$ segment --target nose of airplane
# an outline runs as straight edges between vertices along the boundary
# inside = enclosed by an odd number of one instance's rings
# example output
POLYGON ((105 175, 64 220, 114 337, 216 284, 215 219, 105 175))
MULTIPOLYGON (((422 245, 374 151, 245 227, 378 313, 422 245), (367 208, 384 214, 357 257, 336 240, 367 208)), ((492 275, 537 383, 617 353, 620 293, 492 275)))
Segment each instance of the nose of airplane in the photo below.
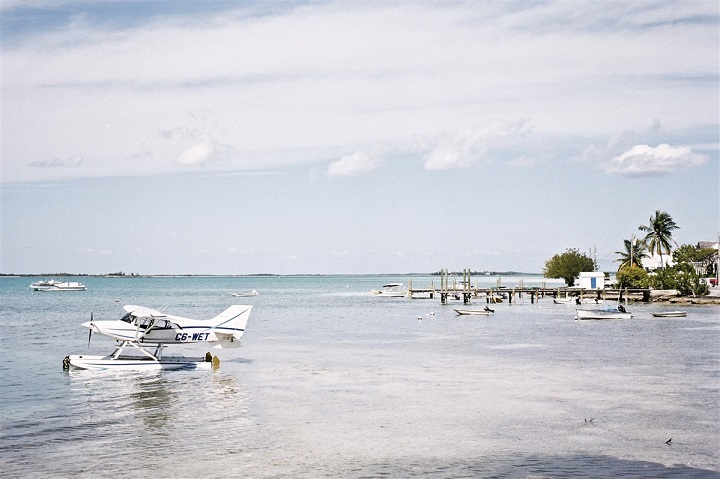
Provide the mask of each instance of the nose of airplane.
POLYGON ((91 329, 93 329, 93 325, 94 326, 92 321, 90 321, 80 324, 84 327, 91 329))

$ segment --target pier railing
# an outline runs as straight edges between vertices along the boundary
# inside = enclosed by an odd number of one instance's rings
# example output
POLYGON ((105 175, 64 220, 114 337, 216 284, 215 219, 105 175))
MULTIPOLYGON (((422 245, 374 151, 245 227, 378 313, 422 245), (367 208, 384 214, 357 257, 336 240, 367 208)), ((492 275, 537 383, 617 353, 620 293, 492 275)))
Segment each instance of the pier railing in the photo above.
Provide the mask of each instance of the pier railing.
POLYGON ((462 299, 465 304, 469 304, 472 299, 480 300, 485 299, 487 303, 512 302, 524 297, 523 295, 529 296, 532 304, 544 298, 570 298, 606 300, 615 300, 650 301, 650 289, 616 289, 612 288, 598 289, 571 287, 525 287, 521 278, 517 287, 502 286, 499 281, 497 287, 489 287, 471 286, 469 270, 464 271, 462 281, 458 283, 454 277, 450 283, 445 269, 440 274, 440 288, 436 288, 434 282, 430 282, 429 287, 414 287, 411 278, 408 282, 407 296, 411 298, 424 298, 433 299, 439 296, 441 303, 445 304, 450 299, 462 299))

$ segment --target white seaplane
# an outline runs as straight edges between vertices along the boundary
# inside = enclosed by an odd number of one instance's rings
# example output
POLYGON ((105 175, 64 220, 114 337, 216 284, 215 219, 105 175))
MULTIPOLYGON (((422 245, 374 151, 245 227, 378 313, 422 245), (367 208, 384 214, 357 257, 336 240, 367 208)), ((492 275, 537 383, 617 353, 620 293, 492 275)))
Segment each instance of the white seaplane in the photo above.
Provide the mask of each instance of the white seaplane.
POLYGON ((90 355, 71 355, 64 358, 63 366, 66 370, 71 366, 81 369, 101 370, 114 369, 138 369, 145 370, 210 368, 212 364, 219 365, 219 360, 208 352, 205 357, 166 356, 162 354, 165 346, 169 344, 208 343, 216 348, 230 348, 239 347, 252 307, 248 305, 232 305, 213 319, 201 320, 171 315, 141 306, 127 305, 123 307, 126 313, 120 320, 95 321, 91 312, 91 320, 81 325, 89 329, 88 346, 93 332, 116 339, 121 344, 108 356, 90 355), (122 354, 125 349, 133 351, 137 354, 122 354))

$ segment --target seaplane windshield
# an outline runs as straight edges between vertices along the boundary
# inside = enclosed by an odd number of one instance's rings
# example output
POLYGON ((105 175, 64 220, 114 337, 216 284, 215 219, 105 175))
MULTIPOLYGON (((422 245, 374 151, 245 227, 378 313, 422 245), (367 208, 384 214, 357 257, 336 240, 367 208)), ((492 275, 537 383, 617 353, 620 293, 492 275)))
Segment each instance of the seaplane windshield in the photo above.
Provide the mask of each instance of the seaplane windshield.
POLYGON ((153 325, 154 320, 151 318, 137 318, 137 321, 134 323, 141 329, 146 329, 153 325))
POLYGON ((146 316, 137 316, 132 313, 126 313, 121 319, 121 321, 131 324, 141 329, 147 329, 151 327, 154 329, 183 329, 180 326, 167 320, 164 320, 146 316))
POLYGON ((157 320, 154 325, 153 324, 154 329, 170 329, 179 328, 179 327, 168 321, 164 320, 157 320))

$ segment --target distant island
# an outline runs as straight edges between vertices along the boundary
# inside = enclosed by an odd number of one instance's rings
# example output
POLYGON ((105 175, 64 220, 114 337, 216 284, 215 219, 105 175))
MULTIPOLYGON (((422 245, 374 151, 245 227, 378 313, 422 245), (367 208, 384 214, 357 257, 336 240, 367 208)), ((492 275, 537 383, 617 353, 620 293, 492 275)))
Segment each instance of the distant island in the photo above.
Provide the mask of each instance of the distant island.
MULTIPOLYGON (((528 275, 537 276, 542 275, 542 273, 533 273, 510 271, 470 271, 470 276, 530 276, 528 275)), ((450 276, 456 276, 463 275, 463 271, 450 271, 446 273, 450 276)), ((443 275, 442 271, 439 271, 428 274, 430 275, 437 276, 443 275)))
MULTIPOLYGON (((94 277, 117 278, 164 277, 280 277, 284 276, 288 277, 297 276, 439 276, 443 273, 439 271, 430 273, 342 273, 328 273, 324 274, 310 273, 281 274, 273 273, 224 274, 149 274, 127 273, 119 272, 98 274, 76 273, 39 273, 35 274, 27 273, 0 273, 0 277, 94 277)), ((510 271, 473 271, 469 274, 476 277, 479 276, 542 276, 542 273, 533 273, 510 271)), ((453 271, 446 273, 450 276, 461 276, 463 271, 453 271)))

